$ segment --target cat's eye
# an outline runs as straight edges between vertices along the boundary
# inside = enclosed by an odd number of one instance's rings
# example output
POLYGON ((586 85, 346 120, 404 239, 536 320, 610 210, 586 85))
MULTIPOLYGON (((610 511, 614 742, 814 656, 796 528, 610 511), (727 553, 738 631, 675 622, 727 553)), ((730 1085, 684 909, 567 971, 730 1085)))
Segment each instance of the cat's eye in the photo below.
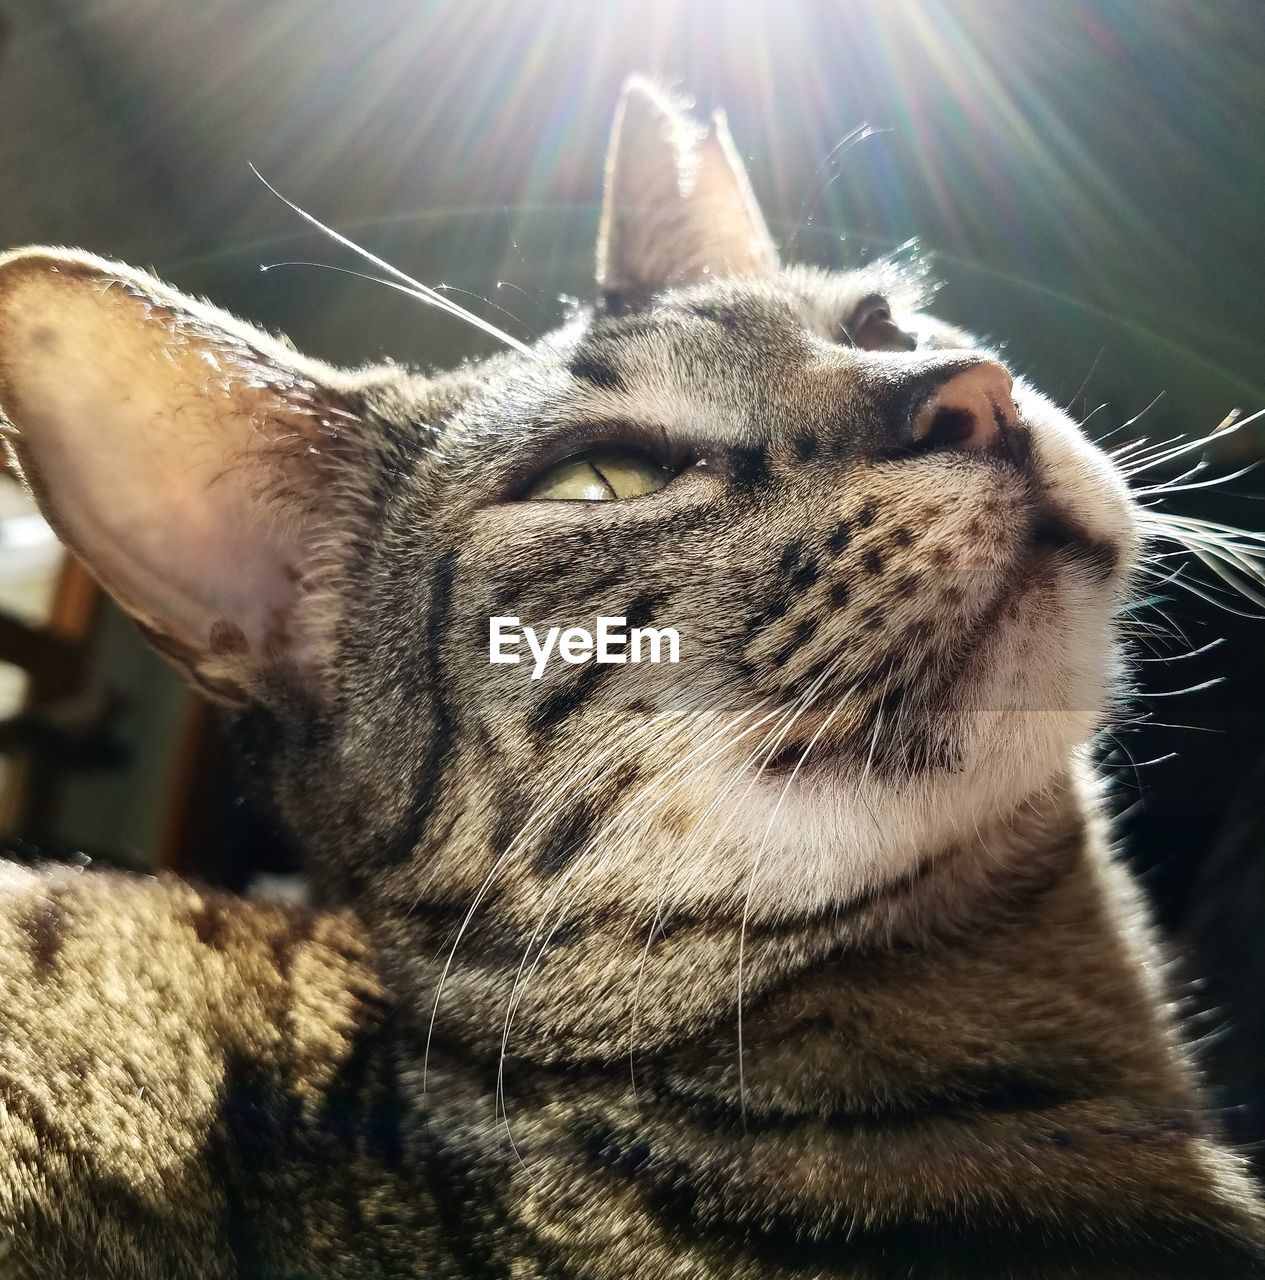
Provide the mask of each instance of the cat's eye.
POLYGON ((562 460, 536 477, 522 494, 522 500, 556 500, 607 501, 639 497, 662 490, 671 478, 671 472, 649 454, 641 450, 624 447, 595 447, 562 460))
POLYGON ((846 329, 854 345, 862 349, 872 351, 911 351, 917 348, 917 339, 911 334, 901 329, 894 320, 887 300, 880 296, 874 295, 863 300, 857 307, 846 329))

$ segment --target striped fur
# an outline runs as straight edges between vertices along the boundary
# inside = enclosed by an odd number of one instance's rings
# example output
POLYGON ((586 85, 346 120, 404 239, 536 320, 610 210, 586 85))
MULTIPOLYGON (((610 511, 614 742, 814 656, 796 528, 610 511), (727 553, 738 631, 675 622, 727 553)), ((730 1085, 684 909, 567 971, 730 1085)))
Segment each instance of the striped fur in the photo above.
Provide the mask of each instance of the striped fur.
POLYGON ((401 1277, 614 1280, 1250 1277, 1265 1274, 1265 1222, 1255 1190, 1207 1117, 1135 887, 1110 853, 1085 757, 1122 665, 1113 627, 1140 550, 1135 510, 1121 477, 1057 407, 1017 379, 1014 421, 988 444, 912 448, 909 424, 951 378, 993 357, 929 315, 922 273, 889 261, 847 274, 779 266, 723 126, 694 130, 657 91, 635 86, 623 106, 600 256, 603 301, 527 350, 433 379, 398 368, 334 371, 131 268, 57 250, 0 257, 0 425, 14 461, 53 522, 164 653, 254 730, 261 780, 302 848, 324 912, 249 905, 172 881, 0 867, 0 1279, 382 1280, 401 1277), (612 614, 681 631, 680 667, 557 667, 538 682, 486 662, 488 616, 509 613, 546 627, 612 614), (534 475, 589 443, 651 448, 675 477, 661 492, 618 503, 518 501, 534 475), (858 340, 880 294, 900 343, 880 350, 858 340))
MULTIPOLYGON (((645 981, 652 992, 679 990, 676 1008, 640 1033, 633 1079, 617 1012, 599 1008, 582 1029, 588 1048, 560 1055, 548 1034, 499 1068, 494 1035, 438 1037, 421 1087, 425 1029, 386 1002, 351 918, 244 904, 172 882, 132 881, 87 871, 15 876, 2 917, 8 1032, 0 1048, 7 1276, 165 1277, 838 1276, 1250 1276, 1260 1274, 1259 1215, 1241 1170, 1210 1133, 1139 960, 1153 953, 1132 907, 1132 893, 1081 818, 1081 798, 1069 792, 992 845, 1004 865, 983 875, 967 849, 950 850, 913 880, 837 916, 759 931, 745 1041, 745 1096, 738 1094, 731 1008, 699 1009, 687 990, 728 965, 733 931, 699 922, 666 941, 645 981), (926 899, 940 902, 933 938, 916 919, 926 899), (914 928, 918 944, 883 942, 914 928)), ((585 984, 606 978, 590 950, 561 961, 585 984)))

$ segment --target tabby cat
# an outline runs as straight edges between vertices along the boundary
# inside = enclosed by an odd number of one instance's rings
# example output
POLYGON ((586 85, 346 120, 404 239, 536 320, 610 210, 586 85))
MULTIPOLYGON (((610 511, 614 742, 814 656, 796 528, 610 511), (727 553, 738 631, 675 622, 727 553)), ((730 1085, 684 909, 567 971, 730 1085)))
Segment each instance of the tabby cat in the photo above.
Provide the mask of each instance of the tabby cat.
POLYGON ((925 316, 922 277, 892 261, 845 274, 781 265, 721 118, 702 128, 653 85, 627 87, 612 138, 594 305, 539 342, 435 378, 391 367, 336 371, 138 271, 72 251, 26 249, 0 259, 0 396, 12 458, 49 519, 160 650, 212 699, 257 722, 276 808, 303 848, 323 910, 254 905, 164 878, 10 867, 0 879, 0 1277, 203 1280, 889 1277, 1241 1277, 1265 1275, 1265 1216, 1240 1159, 1218 1141, 1175 1024, 1137 889, 1111 854, 1086 756, 1120 672, 1113 630, 1140 553, 1139 517, 1120 474, 1062 411, 965 335, 925 316), (679 632, 680 663, 490 664, 491 618, 566 629, 608 616, 679 632))

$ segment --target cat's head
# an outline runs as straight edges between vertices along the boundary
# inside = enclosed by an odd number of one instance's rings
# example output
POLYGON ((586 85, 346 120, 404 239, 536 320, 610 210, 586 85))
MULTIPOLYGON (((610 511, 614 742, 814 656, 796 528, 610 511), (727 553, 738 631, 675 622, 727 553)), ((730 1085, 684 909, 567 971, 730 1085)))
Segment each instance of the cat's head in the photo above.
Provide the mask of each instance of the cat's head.
POLYGON ((337 372, 141 273, 80 254, 25 250, 0 264, 0 395, 12 454, 54 526, 163 651, 220 701, 262 709, 274 725, 274 786, 281 809, 332 886, 404 914, 417 903, 467 908, 481 887, 507 916, 538 920, 546 900, 576 914, 631 907, 784 915, 838 905, 891 880, 1052 785, 1099 726, 1114 668, 1112 622, 1138 549, 1131 503, 1121 478, 1066 414, 965 335, 926 316, 921 278, 891 262, 843 273, 781 265, 721 120, 702 130, 652 86, 630 85, 611 142, 595 307, 532 346, 437 379, 389 368, 337 372), (523 638, 520 664, 490 662, 490 619, 510 617, 534 628, 596 628, 599 616, 678 634, 677 664, 548 661, 539 680, 523 638))

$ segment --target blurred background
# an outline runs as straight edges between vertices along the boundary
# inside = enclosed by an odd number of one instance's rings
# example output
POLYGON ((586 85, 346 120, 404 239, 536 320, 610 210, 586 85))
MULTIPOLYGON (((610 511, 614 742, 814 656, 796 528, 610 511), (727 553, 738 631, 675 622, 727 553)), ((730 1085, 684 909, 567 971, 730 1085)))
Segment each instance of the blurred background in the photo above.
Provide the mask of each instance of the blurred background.
MULTIPOLYGON (((1209 433, 1231 411, 1265 409, 1265 290, 1260 261, 1265 189, 1265 13, 1258 0, 1118 0, 846 2, 465 0, 0 0, 0 244, 70 244, 137 263, 293 339, 310 353, 345 363, 384 358, 437 367, 490 349, 479 332, 370 283, 295 262, 359 265, 280 203, 251 172, 251 163, 285 195, 397 265, 525 338, 540 334, 589 292, 603 150, 620 80, 636 69, 679 83, 705 110, 723 103, 776 237, 800 258, 852 265, 917 239, 942 283, 941 316, 1005 342, 1008 358, 1112 445, 1209 433)), ((175 869, 238 888, 290 866, 285 842, 253 803, 235 744, 60 551, 15 484, 0 479, 0 819, 12 850, 175 869)), ((1139 692, 1101 749, 1124 846, 1185 958, 1179 971, 1232 1134, 1250 1145, 1265 1139, 1265 730, 1265 625, 1172 585, 1136 614, 1139 692)), ((1168 498, 1170 508, 1261 530, 1263 481, 1259 473, 1168 498)), ((1251 428, 1210 445, 1211 474, 1230 473, 1260 457, 1265 433, 1251 428)))

